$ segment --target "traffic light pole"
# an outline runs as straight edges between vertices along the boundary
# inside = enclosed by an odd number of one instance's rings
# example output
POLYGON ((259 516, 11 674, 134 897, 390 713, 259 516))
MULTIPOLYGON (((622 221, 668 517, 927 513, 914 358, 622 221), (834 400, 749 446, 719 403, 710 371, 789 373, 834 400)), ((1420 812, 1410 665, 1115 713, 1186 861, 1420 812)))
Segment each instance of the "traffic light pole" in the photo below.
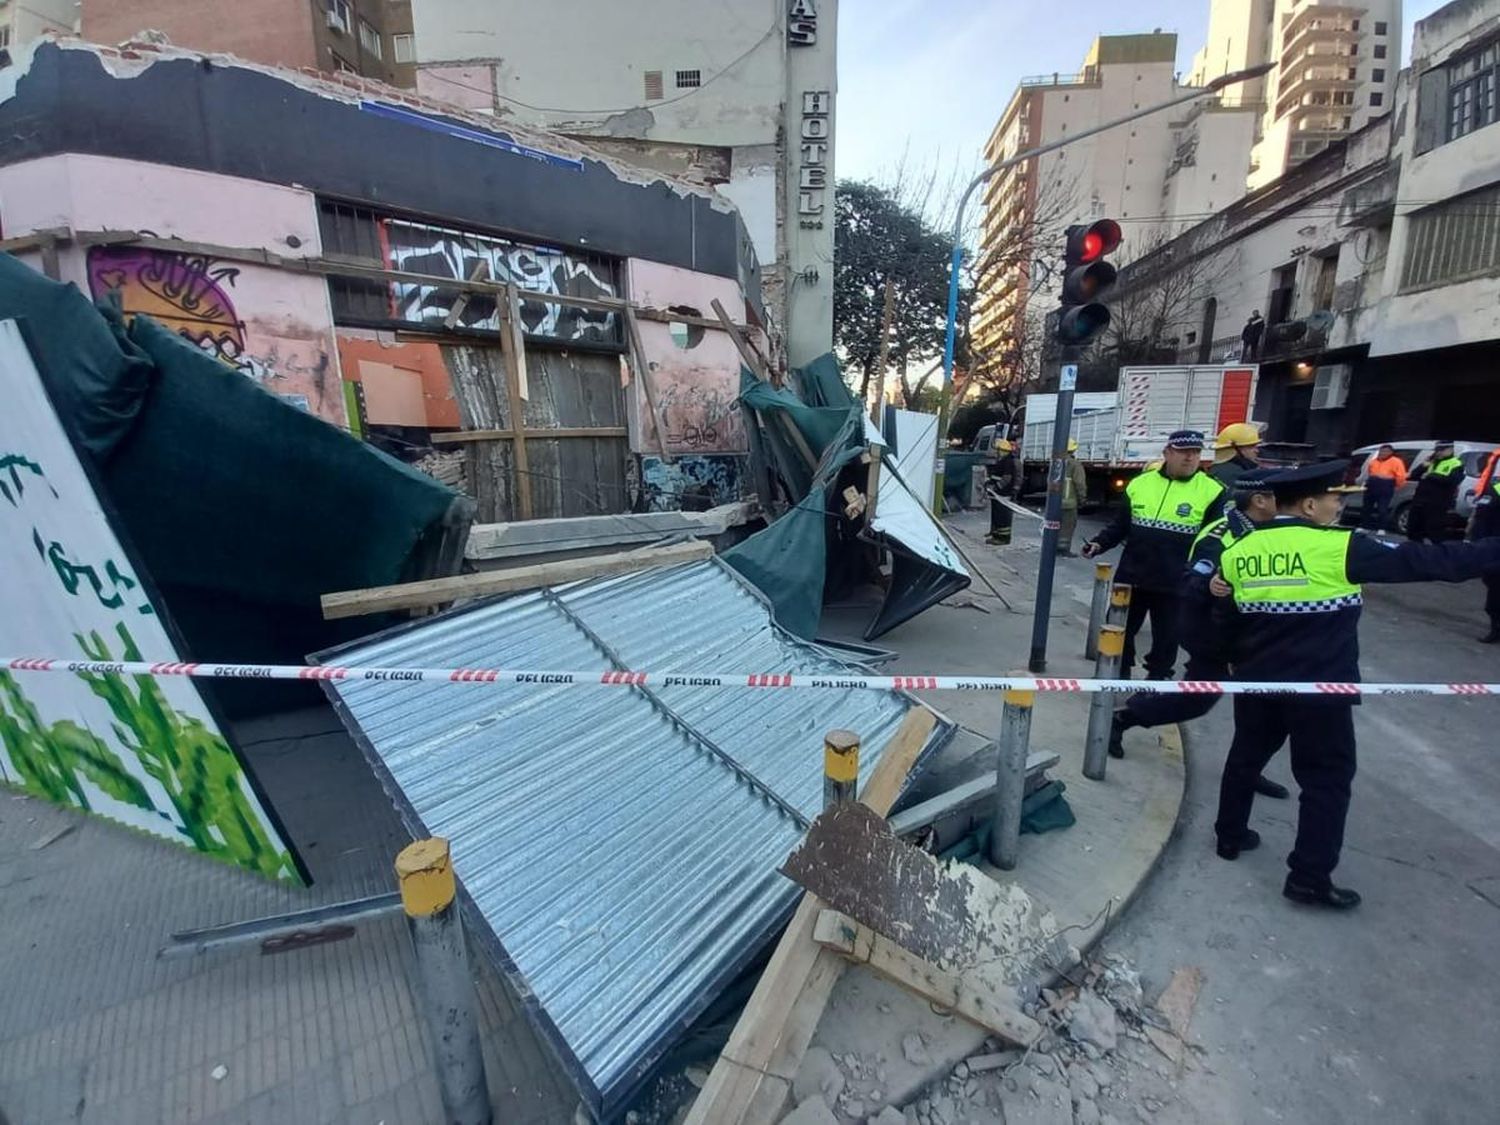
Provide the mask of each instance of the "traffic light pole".
POLYGON ((1215 94, 1227 87, 1262 76, 1274 68, 1274 63, 1267 64, 1226 74, 1206 85, 1182 96, 1138 110, 1097 126, 1022 152, 988 166, 969 183, 958 202, 953 227, 947 314, 940 400, 934 500, 934 511, 941 515, 944 486, 944 453, 947 447, 948 424, 950 415, 959 290, 959 279, 963 257, 962 237, 964 218, 969 201, 975 191, 996 174, 1016 165, 1138 119, 1215 94))
POLYGON ((1054 426, 1035 600, 1031 646, 1028 668, 1034 674, 1045 673, 1050 614, 1059 538, 1063 495, 1066 484, 1067 447, 1070 438, 1077 374, 1077 359, 1080 348, 1066 346, 1063 350, 1054 426))

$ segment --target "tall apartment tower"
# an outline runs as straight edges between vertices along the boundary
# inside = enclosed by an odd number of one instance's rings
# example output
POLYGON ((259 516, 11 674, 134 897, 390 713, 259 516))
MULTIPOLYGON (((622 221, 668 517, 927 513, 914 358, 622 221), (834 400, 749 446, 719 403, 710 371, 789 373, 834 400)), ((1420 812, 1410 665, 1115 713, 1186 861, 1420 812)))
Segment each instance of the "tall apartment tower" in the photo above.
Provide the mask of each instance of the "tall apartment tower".
MULTIPOLYGON (((971 348, 979 374, 1014 370, 1035 348, 1043 321, 1055 302, 1057 277, 1036 264, 1056 260, 1065 226, 1106 216, 1121 221, 1126 237, 1114 261, 1126 262, 1174 231, 1174 215, 1200 216, 1228 205, 1243 195, 1255 114, 1205 99, 1172 112, 1155 114, 1015 166, 993 177, 983 193, 983 226, 974 270, 977 292, 971 326, 971 348)), ((1176 35, 1157 33, 1098 37, 1077 74, 1023 78, 985 145, 985 162, 994 163, 1029 148, 1068 137, 1136 108, 1167 101, 1185 92, 1176 77, 1176 35)))
POLYGON ((1253 190, 1275 179, 1305 159, 1391 109, 1400 62, 1401 0, 1356 0, 1350 4, 1317 0, 1212 0, 1207 43, 1194 59, 1189 80, 1197 85, 1234 70, 1273 60, 1277 67, 1266 78, 1240 87, 1239 98, 1260 103, 1260 116, 1248 171, 1248 186, 1253 190))

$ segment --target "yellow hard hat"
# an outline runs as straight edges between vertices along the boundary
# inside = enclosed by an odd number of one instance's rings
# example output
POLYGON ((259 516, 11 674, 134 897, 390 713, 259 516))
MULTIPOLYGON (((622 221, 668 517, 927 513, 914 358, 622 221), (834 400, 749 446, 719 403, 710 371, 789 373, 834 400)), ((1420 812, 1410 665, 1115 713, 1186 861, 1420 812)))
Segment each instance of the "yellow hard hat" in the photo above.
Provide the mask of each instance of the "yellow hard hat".
POLYGON ((1069 439, 1067 447, 1068 452, 1076 452, 1078 448, 1078 443, 1076 439, 1069 439))
POLYGON ((1260 444, 1261 438, 1259 429, 1252 424, 1244 422, 1237 422, 1224 427, 1217 437, 1216 448, 1225 449, 1240 446, 1251 446, 1260 444))
POLYGON ((1014 447, 1012 442, 1005 439, 1001 439, 995 443, 995 447, 998 451, 1008 453, 1013 451, 1014 447))

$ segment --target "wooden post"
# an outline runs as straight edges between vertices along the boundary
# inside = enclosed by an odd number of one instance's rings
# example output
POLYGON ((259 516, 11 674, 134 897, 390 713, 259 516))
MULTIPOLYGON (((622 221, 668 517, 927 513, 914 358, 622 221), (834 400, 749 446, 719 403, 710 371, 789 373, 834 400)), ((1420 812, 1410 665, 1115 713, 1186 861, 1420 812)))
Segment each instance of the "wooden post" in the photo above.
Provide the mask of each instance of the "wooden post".
POLYGON ((876 376, 876 390, 875 399, 872 409, 872 419, 878 432, 882 428, 886 373, 890 346, 891 327, 894 305, 894 291, 893 280, 888 275, 885 285, 881 335, 876 376))
MULTIPOLYGON (((760 382, 769 382, 764 364, 751 348, 748 341, 732 321, 720 301, 715 297, 711 305, 723 328, 730 336, 744 364, 760 382)), ((819 460, 792 419, 783 412, 777 412, 788 438, 803 458, 811 472, 816 472, 819 460)))
POLYGON ((532 486, 526 442, 524 418, 524 398, 521 392, 521 365, 524 361, 524 342, 517 344, 520 339, 517 311, 519 307, 514 285, 507 285, 503 316, 505 323, 501 332, 501 346, 506 372, 506 388, 510 427, 514 436, 512 441, 515 512, 517 519, 526 520, 533 518, 532 486))
POLYGON ((631 363, 645 393, 658 438, 658 443, 663 460, 669 464, 674 460, 668 448, 666 425, 657 394, 654 381, 641 339, 633 308, 628 306, 622 311, 631 355, 631 363))

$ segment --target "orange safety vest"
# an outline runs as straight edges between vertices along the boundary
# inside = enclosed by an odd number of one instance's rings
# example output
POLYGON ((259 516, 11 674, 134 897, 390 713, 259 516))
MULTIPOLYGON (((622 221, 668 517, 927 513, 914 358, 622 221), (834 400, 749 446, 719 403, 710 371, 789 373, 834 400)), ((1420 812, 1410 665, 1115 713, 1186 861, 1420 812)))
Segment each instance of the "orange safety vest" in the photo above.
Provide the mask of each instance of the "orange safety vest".
POLYGON ((1396 488, 1400 488, 1406 481, 1408 476, 1407 467, 1399 456, 1393 455, 1387 459, 1372 458, 1368 466, 1368 475, 1372 477, 1383 477, 1392 480, 1396 488))

